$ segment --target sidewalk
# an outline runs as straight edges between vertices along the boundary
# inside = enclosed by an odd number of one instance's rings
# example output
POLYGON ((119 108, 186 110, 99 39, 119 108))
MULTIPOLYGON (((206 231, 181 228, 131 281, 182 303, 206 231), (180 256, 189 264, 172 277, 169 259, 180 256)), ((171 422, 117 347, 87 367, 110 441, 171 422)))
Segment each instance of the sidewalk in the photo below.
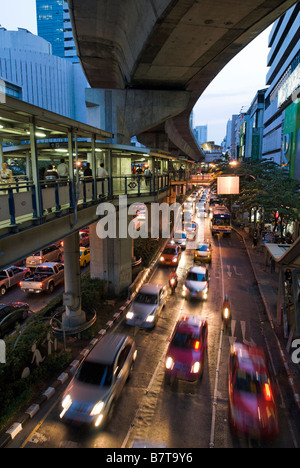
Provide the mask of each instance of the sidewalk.
POLYGON ((287 340, 284 338, 282 326, 277 324, 277 305, 278 283, 278 272, 271 273, 270 267, 266 266, 264 251, 261 247, 252 248, 252 241, 244 230, 234 227, 235 230, 243 239, 258 286, 265 308, 269 321, 274 331, 283 362, 285 367, 297 407, 300 409, 300 365, 294 364, 291 359, 291 352, 287 353, 287 340))

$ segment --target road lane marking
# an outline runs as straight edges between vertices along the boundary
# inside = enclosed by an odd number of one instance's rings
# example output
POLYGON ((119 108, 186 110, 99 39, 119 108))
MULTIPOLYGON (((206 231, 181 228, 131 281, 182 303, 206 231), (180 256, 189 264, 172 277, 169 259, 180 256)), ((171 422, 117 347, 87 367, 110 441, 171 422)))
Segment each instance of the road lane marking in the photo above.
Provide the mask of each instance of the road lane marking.
MULTIPOLYGON (((209 448, 214 448, 215 429, 216 419, 216 412, 218 396, 218 386, 220 370, 220 363, 223 343, 224 325, 222 322, 219 345, 217 364, 216 371, 213 403, 212 412, 212 417, 211 428, 209 448)), ((220 242, 218 236, 218 241, 220 257, 221 267, 221 273, 222 295, 222 300, 224 297, 224 285, 223 264, 222 259, 220 242)))
MULTIPOLYGON (((156 367, 152 377, 145 391, 145 394, 140 405, 139 406, 136 411, 133 419, 130 425, 130 427, 125 437, 121 446, 121 448, 126 448, 126 446, 133 430, 134 428, 135 430, 135 422, 138 418, 139 414, 145 405, 144 401, 146 396, 148 395, 162 363, 165 358, 166 353, 169 345, 169 340, 167 340, 167 343, 163 353, 156 367)), ((175 323, 179 320, 179 318, 182 313, 184 307, 185 301, 183 298, 181 306, 177 315, 175 323)))

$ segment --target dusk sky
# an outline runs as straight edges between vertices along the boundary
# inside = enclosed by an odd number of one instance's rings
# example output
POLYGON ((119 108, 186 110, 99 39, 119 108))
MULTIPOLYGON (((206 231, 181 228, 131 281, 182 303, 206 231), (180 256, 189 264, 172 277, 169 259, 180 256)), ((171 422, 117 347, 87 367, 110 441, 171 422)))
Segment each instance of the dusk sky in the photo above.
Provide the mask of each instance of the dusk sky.
MULTIPOLYGON (((242 107, 247 110, 255 96, 257 90, 265 88, 266 84, 268 45, 268 38, 271 26, 265 31, 228 64, 208 87, 194 108, 194 125, 208 125, 208 140, 220 145, 225 135, 227 122, 233 114, 239 114, 242 107)), ((25 28, 37 35, 36 13, 35 0, 0 0, 1 13, 0 16, 0 24, 8 30, 15 30, 19 27, 25 28)))

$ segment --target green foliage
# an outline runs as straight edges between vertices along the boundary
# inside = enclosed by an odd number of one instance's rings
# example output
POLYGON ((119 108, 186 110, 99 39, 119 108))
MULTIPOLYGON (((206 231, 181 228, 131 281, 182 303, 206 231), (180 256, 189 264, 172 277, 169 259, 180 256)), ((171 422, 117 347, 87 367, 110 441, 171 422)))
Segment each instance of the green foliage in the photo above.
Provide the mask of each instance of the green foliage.
POLYGON ((272 161, 268 160, 263 160, 259 161, 249 161, 239 162, 236 167, 232 167, 226 162, 220 162, 214 174, 214 186, 218 177, 224 175, 240 175, 240 195, 233 197, 233 201, 239 204, 240 208, 246 212, 250 212, 251 208, 262 208, 266 218, 270 217, 272 213, 278 211, 281 217, 283 217, 287 220, 299 218, 300 207, 299 182, 290 178, 283 172, 282 168, 272 161))

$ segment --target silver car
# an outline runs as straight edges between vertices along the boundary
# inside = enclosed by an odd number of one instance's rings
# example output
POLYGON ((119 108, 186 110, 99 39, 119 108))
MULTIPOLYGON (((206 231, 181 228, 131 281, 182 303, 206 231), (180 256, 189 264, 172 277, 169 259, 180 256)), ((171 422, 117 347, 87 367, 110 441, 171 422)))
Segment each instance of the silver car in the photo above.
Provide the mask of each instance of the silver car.
POLYGON ((141 287, 141 288, 134 299, 126 315, 126 324, 133 326, 138 326, 144 328, 153 328, 157 322, 162 309, 165 305, 167 297, 167 290, 165 286, 148 283, 141 287))
POLYGON ((104 336, 89 353, 84 360, 64 393, 61 404, 63 408, 59 418, 79 423, 84 423, 98 427, 103 427, 110 421, 116 402, 133 370, 137 354, 134 340, 128 336, 115 333, 104 336))

